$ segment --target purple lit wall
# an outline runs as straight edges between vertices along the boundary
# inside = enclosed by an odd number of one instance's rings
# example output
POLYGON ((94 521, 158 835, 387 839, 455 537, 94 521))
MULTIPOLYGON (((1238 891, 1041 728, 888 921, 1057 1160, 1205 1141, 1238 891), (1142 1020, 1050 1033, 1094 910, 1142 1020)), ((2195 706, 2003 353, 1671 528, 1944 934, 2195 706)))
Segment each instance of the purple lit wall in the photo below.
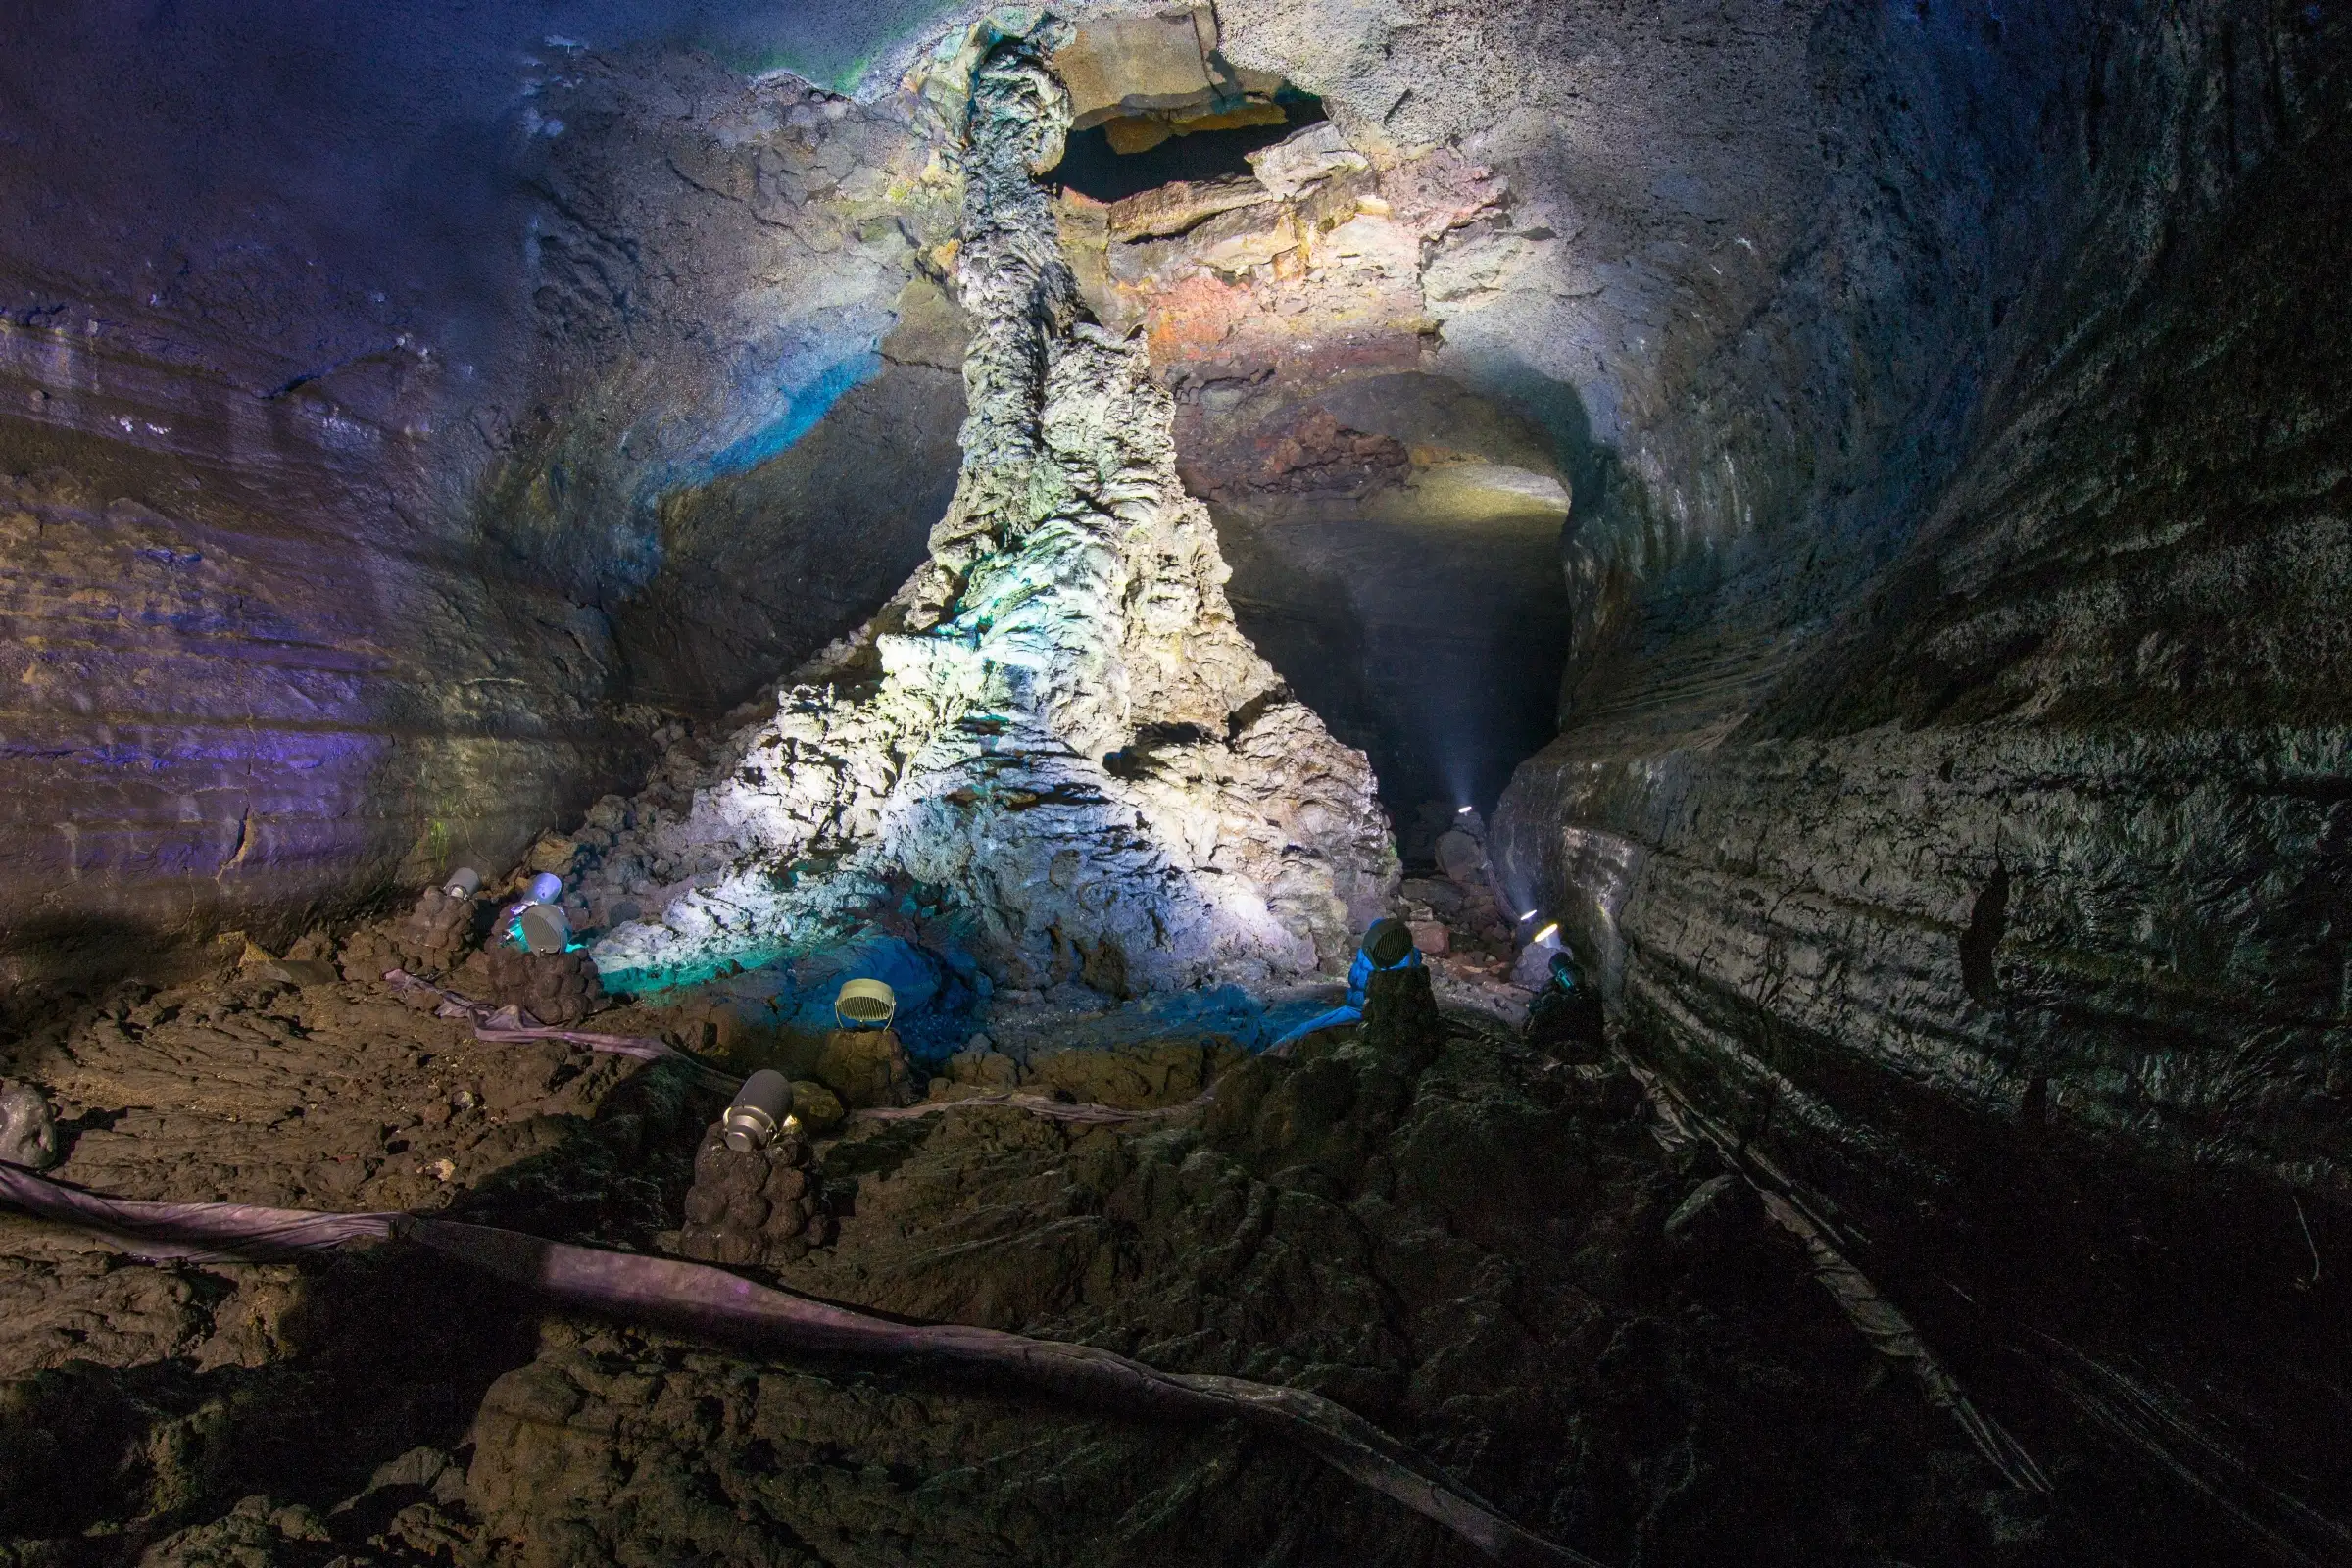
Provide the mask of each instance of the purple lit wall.
POLYGON ((137 4, 10 8, 0 27, 0 981, 135 967, 165 944, 239 929, 281 941, 318 912, 476 858, 492 870, 639 764, 647 746, 622 715, 633 701, 711 712, 853 623, 911 566, 955 469, 956 322, 930 296, 924 330, 903 330, 913 242, 865 222, 854 171, 920 172, 904 127, 758 73, 781 65, 842 82, 921 18, 925 7, 258 4, 256 0, 144 0, 137 4), (828 444, 873 459, 847 499, 808 438, 822 418, 828 444))

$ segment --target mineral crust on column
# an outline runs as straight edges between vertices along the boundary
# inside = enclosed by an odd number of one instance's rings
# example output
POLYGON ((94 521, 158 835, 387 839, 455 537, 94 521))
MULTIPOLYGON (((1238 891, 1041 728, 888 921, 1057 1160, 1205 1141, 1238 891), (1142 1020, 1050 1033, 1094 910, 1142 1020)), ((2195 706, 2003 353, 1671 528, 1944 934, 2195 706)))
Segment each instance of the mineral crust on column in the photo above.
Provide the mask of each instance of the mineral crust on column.
POLYGON ((1245 982, 1335 966, 1394 891, 1398 864, 1366 758, 1335 740, 1239 632, 1223 587, 1228 576, 1207 513, 1177 479, 1169 398, 1151 378, 1145 350, 1105 332, 1081 306, 1039 172, 1059 161, 1068 98, 1028 42, 998 45, 977 71, 968 124, 959 292, 972 318, 961 480, 923 567, 872 623, 780 693, 775 717, 743 730, 709 760, 685 812, 642 807, 584 892, 600 916, 634 902, 646 915, 614 925, 595 950, 608 983, 628 990, 687 982, 717 966, 813 947, 850 930, 888 889, 912 881, 942 891, 967 917, 977 957, 1002 977, 1028 986, 1077 974, 1111 991, 1173 990, 1213 976, 1245 982))

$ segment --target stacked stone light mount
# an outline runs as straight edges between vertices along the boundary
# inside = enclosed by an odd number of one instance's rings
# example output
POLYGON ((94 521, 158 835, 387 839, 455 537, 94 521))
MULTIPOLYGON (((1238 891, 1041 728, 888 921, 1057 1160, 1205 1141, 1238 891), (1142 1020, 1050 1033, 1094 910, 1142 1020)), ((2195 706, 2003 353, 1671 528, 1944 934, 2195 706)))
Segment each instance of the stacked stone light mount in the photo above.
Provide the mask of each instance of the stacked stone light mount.
POLYGON ((684 812, 642 803, 583 893, 594 918, 613 922, 595 954, 609 984, 655 989, 832 940, 907 879, 943 890, 968 919, 979 959, 1014 984, 1045 984, 1081 973, 1109 991, 1175 989, 1215 976, 1249 982, 1344 963, 1353 933, 1393 893, 1397 863, 1366 758, 1336 741, 1240 634, 1223 589, 1228 574, 1207 514, 1177 478, 1169 399, 1151 379, 1146 352, 1097 325, 1080 303, 1040 173, 1058 162, 1070 108, 1035 38, 1000 43, 978 67, 969 110, 958 287, 972 320, 961 477, 924 565, 871 623, 779 693, 776 716, 739 732, 713 756, 684 812))

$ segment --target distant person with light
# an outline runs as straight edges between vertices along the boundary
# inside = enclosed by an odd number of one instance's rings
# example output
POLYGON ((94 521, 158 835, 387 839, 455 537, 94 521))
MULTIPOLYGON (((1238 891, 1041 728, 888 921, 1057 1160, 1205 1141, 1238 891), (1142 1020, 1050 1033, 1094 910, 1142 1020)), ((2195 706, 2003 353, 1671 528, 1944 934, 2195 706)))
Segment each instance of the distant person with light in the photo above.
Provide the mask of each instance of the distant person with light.
POLYGON ((1598 1063, 1605 1052, 1604 1013, 1597 988, 1588 983, 1574 955, 1564 949, 1550 956, 1548 982, 1530 1004, 1525 1029, 1527 1042, 1558 1059, 1574 1063, 1598 1063))

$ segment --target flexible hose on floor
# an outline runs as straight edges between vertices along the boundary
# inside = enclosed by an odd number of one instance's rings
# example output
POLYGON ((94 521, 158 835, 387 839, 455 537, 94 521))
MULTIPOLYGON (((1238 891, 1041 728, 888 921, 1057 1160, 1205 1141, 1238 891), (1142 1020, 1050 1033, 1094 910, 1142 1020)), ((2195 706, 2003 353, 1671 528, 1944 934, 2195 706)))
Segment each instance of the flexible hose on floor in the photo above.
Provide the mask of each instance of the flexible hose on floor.
POLYGON ((900 1323, 765 1287, 718 1267, 549 1241, 517 1232, 399 1212, 338 1214, 226 1203, 162 1202, 108 1199, 0 1163, 0 1200, 44 1219, 89 1229, 132 1255, 193 1261, 246 1260, 329 1250, 355 1242, 404 1238, 567 1304, 764 1348, 958 1365, 1117 1414, 1196 1421, 1240 1419, 1295 1442, 1352 1478, 1446 1528, 1500 1564, 1599 1568, 1593 1560, 1522 1530, 1442 1470, 1336 1402, 1315 1394, 1221 1376, 1167 1373, 1106 1350, 965 1325, 900 1323))

